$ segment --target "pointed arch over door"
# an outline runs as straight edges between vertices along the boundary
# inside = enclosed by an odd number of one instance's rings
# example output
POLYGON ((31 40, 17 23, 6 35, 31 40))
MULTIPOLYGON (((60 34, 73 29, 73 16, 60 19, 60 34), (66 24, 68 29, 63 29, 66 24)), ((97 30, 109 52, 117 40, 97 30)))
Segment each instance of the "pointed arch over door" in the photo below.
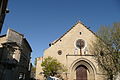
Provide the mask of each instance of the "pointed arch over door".
POLYGON ((83 58, 80 58, 76 60, 72 63, 70 70, 71 70, 70 75, 71 76, 72 76, 71 78, 70 76, 71 80, 75 79, 76 80, 95 80, 96 70, 96 69, 93 63, 87 59, 83 58), (79 76, 81 75, 81 76, 85 76, 86 79, 78 79, 80 78, 78 77, 83 78, 79 76), (75 76, 73 78, 73 76, 74 74, 75 76), (81 71, 82 73, 80 73, 81 71), (83 73, 84 75, 82 75, 83 73))

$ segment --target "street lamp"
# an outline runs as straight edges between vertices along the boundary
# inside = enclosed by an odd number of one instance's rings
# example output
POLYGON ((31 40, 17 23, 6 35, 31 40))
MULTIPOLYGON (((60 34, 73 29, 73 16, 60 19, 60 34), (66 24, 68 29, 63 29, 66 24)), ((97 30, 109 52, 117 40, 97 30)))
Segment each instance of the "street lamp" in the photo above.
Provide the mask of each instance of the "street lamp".
POLYGON ((5 8, 7 8, 8 0, 0 0, 0 34, 2 29, 2 28, 6 14, 7 13, 9 13, 9 10, 5 8))

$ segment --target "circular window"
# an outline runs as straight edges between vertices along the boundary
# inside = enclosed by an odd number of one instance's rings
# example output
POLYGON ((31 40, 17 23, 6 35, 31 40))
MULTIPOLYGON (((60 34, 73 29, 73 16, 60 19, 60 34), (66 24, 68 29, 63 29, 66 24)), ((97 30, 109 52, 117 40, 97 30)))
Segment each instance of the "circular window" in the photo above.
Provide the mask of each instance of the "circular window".
POLYGON ((58 54, 61 55, 62 53, 61 49, 60 51, 59 49, 58 54))
POLYGON ((76 42, 76 48, 77 46, 80 50, 81 49, 85 47, 85 41, 81 39, 78 39, 76 42))

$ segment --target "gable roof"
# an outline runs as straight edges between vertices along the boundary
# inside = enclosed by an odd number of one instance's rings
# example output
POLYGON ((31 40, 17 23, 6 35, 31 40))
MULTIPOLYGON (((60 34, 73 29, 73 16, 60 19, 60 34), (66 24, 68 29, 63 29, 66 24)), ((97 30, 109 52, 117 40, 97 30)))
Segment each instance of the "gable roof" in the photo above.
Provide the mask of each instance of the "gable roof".
POLYGON ((85 25, 81 22, 79 21, 74 25, 66 32, 59 38, 51 43, 49 44, 52 45, 53 45, 60 40, 61 40, 61 38, 65 36, 70 30, 71 32, 71 28, 72 30, 76 25, 80 23, 81 24, 92 33, 97 37, 97 35, 85 25))

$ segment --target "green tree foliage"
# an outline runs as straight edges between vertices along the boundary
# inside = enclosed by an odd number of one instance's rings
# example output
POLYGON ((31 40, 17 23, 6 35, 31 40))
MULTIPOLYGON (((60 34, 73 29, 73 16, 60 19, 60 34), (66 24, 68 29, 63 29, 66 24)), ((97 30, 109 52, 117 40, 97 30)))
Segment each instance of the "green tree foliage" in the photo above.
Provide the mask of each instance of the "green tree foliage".
POLYGON ((48 56, 50 57, 45 58, 41 65, 42 67, 42 69, 44 72, 45 77, 59 75, 57 74, 61 74, 61 73, 66 71, 66 69, 63 64, 61 64, 57 59, 53 59, 55 58, 48 56))
POLYGON ((114 79, 113 75, 118 75, 116 74, 120 73, 120 23, 116 23, 111 26, 109 27, 104 26, 99 29, 97 33, 98 37, 98 39, 93 43, 94 47, 94 54, 96 55, 95 59, 99 62, 98 63, 103 70, 106 71, 107 75, 110 80, 113 80, 114 79))

